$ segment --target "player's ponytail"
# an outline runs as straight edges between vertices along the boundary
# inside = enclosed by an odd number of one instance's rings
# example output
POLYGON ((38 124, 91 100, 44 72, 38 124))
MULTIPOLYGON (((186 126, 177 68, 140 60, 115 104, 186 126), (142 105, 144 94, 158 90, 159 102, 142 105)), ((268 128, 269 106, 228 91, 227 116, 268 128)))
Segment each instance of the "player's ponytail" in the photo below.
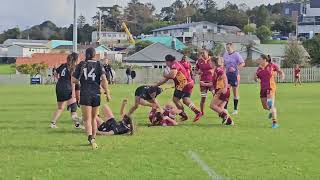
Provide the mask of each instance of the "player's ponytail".
POLYGON ((78 54, 76 53, 70 53, 72 54, 68 55, 67 60, 67 67, 71 75, 72 73, 73 75, 73 73, 75 70, 76 65, 78 58, 78 54))
POLYGON ((272 59, 270 55, 267 55, 268 60, 267 58, 268 63, 272 63, 272 59))

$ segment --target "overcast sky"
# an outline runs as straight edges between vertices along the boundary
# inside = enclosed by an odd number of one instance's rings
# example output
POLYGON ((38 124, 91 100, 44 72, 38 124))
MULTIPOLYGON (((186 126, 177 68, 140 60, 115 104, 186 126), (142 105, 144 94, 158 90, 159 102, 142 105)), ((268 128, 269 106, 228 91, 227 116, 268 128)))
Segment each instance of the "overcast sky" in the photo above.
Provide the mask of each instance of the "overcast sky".
MULTIPOLYGON (((60 26, 67 26, 72 23, 73 12, 72 8, 73 0, 0 0, 0 32, 8 28, 17 26, 23 29, 39 24, 46 20, 50 20, 60 26)), ((111 6, 117 4, 124 7, 131 0, 77 0, 78 4, 78 14, 83 14, 87 19, 87 21, 91 23, 91 17, 95 15, 97 5, 102 5, 111 6)), ((231 0, 229 1, 237 4, 244 3, 251 7, 262 3, 266 4, 279 2, 281 0, 231 0)), ((168 6, 175 0, 139 0, 142 2, 149 2, 153 3, 156 7, 158 12, 163 6, 168 6)), ((216 0, 219 7, 223 7, 227 0, 216 0)))

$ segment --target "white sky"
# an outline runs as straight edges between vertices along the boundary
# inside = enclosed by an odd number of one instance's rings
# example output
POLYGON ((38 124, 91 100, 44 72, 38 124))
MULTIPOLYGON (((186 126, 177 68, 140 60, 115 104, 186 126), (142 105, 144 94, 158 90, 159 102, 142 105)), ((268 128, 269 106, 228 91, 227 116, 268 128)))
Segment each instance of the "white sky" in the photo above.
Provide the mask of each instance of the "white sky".
MULTIPOLYGON (((0 32, 8 28, 19 26, 22 29, 38 24, 46 20, 51 20, 59 26, 67 26, 72 23, 73 11, 72 7, 73 5, 73 0, 0 0, 0 32)), ((95 15, 97 5, 102 5, 111 6, 117 4, 121 6, 125 6, 131 0, 78 0, 78 14, 83 14, 87 19, 87 21, 91 23, 91 17, 95 15)), ((239 4, 244 3, 251 7, 264 3, 265 4, 273 4, 281 0, 229 0, 230 2, 239 4)), ((154 4, 158 12, 163 7, 171 5, 174 0, 140 0, 140 2, 150 2, 154 4)), ((223 7, 227 0, 216 0, 219 7, 223 7)))

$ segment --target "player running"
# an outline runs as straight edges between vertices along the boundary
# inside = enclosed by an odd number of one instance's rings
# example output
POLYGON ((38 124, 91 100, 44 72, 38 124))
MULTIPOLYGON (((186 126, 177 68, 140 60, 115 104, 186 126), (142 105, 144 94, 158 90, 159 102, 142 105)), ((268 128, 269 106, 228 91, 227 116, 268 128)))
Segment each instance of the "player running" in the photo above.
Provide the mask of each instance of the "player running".
POLYGON ((80 128, 79 117, 78 119, 77 111, 77 107, 75 95, 75 90, 78 86, 71 83, 71 75, 74 71, 78 60, 78 55, 79 54, 73 53, 67 56, 67 63, 61 65, 55 70, 54 75, 58 80, 56 87, 57 108, 53 115, 50 126, 52 128, 57 128, 56 124, 58 119, 63 111, 67 103, 68 106, 67 108, 71 113, 71 117, 74 123, 75 128, 80 128))
MULTIPOLYGON (((239 81, 240 79, 239 70, 246 65, 243 59, 239 53, 234 50, 234 48, 233 43, 228 43, 226 44, 226 48, 227 52, 226 52, 223 57, 224 61, 224 65, 226 70, 226 74, 228 79, 228 83, 232 88, 234 100, 234 110, 232 114, 234 115, 238 114, 239 93, 239 81)), ((225 109, 227 109, 228 103, 227 103, 225 107, 225 109)))
POLYGON ((206 100, 208 91, 211 91, 211 87, 209 86, 205 86, 201 85, 202 84, 210 83, 212 80, 212 71, 211 62, 211 58, 209 55, 207 50, 203 49, 200 53, 200 57, 197 61, 196 66, 196 71, 200 76, 200 82, 204 82, 200 84, 201 98, 200 105, 200 109, 202 113, 203 115, 204 113, 205 102, 206 100))
POLYGON ((171 55, 167 55, 165 58, 167 67, 171 68, 168 74, 164 73, 164 79, 157 83, 155 86, 156 87, 160 86, 164 84, 170 79, 174 80, 175 85, 175 89, 173 97, 173 101, 177 107, 178 109, 182 111, 179 115, 180 115, 182 119, 180 120, 184 121, 188 119, 188 117, 184 110, 184 108, 183 104, 184 104, 190 108, 195 114, 194 122, 198 121, 202 116, 202 114, 197 108, 191 100, 190 97, 194 86, 194 82, 191 78, 190 75, 181 64, 177 61, 175 57, 171 55), (182 105, 181 100, 182 98, 183 103, 182 105))
POLYGON ((155 108, 152 108, 151 112, 149 114, 149 119, 152 126, 174 126, 178 125, 178 122, 176 120, 176 116, 181 113, 181 110, 177 109, 175 105, 173 103, 169 103, 165 105, 164 110, 163 112, 159 111, 155 108))
POLYGON ((180 62, 182 65, 190 75, 192 78, 193 76, 191 63, 187 60, 187 56, 185 55, 184 55, 181 60, 180 62))
POLYGON ((122 103, 120 111, 121 118, 122 120, 118 122, 115 119, 115 117, 112 111, 108 105, 104 105, 104 115, 105 119, 108 119, 106 121, 102 121, 99 117, 97 121, 98 130, 97 134, 100 135, 117 135, 128 134, 133 135, 134 131, 134 127, 133 120, 128 116, 124 113, 125 105, 127 104, 127 100, 125 98, 122 102, 122 103))
POLYGON ((137 110, 140 105, 145 106, 160 108, 160 106, 156 98, 156 97, 162 93, 162 89, 160 87, 146 86, 141 86, 137 88, 135 92, 135 103, 130 109, 128 113, 128 116, 130 116, 137 110))
POLYGON ((295 81, 294 79, 295 85, 296 87, 298 82, 300 86, 302 85, 301 82, 301 70, 298 64, 297 63, 294 69, 294 77, 295 81))
POLYGON ((203 86, 212 87, 214 90, 215 94, 211 102, 210 107, 213 110, 218 113, 219 117, 222 118, 222 124, 229 125, 234 125, 234 123, 231 117, 228 113, 224 108, 229 99, 230 95, 230 89, 228 84, 228 80, 224 69, 221 65, 223 60, 219 57, 216 57, 212 58, 212 64, 211 64, 213 71, 212 82, 208 83, 200 82, 203 86))
POLYGON ((108 84, 103 66, 99 61, 94 60, 96 53, 94 48, 88 48, 85 53, 86 59, 77 65, 75 71, 73 75, 73 82, 77 84, 79 81, 81 85, 80 89, 80 103, 84 122, 87 135, 88 135, 88 140, 91 145, 93 149, 97 149, 98 147, 95 140, 96 136, 97 127, 96 118, 97 117, 101 99, 100 98, 101 95, 100 90, 100 85, 104 89, 106 96, 108 102, 111 99, 108 87, 108 84))
POLYGON ((277 113, 275 105, 275 99, 276 85, 275 81, 274 72, 276 72, 280 74, 282 80, 285 78, 284 74, 278 66, 272 63, 268 63, 268 57, 265 55, 261 55, 260 60, 259 58, 260 64, 260 65, 256 73, 256 81, 260 80, 260 87, 261 85, 260 94, 261 102, 264 109, 270 111, 269 116, 272 120, 272 128, 278 128, 279 126, 277 120, 277 113))

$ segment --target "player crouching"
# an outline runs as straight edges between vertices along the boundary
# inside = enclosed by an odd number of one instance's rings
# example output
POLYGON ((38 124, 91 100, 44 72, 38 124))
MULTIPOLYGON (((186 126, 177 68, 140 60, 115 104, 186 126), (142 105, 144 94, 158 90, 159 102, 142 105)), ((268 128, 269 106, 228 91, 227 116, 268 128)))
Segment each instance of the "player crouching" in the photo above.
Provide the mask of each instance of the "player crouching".
POLYGON ((106 121, 103 121, 99 118, 97 118, 98 131, 97 134, 100 135, 117 135, 128 134, 133 135, 134 131, 134 127, 133 120, 128 116, 124 114, 124 110, 126 103, 127 105, 127 99, 123 100, 121 107, 121 112, 120 112, 122 120, 118 122, 116 121, 112 111, 108 105, 104 105, 104 114, 106 121))
POLYGON ((202 82, 203 81, 200 82, 201 86, 210 86, 215 90, 215 94, 214 97, 211 102, 210 107, 213 110, 218 113, 219 117, 222 118, 222 124, 229 125, 234 125, 234 123, 231 117, 228 113, 224 108, 224 107, 229 100, 230 94, 230 90, 226 74, 224 70, 221 66, 222 58, 220 57, 214 57, 216 58, 212 58, 212 62, 211 64, 213 73, 212 82, 208 83, 202 82))
POLYGON ((149 114, 149 119, 152 126, 174 126, 178 125, 178 122, 176 120, 176 115, 177 115, 183 111, 177 109, 173 103, 167 103, 163 109, 163 113, 162 113, 155 108, 152 108, 151 112, 149 114))

